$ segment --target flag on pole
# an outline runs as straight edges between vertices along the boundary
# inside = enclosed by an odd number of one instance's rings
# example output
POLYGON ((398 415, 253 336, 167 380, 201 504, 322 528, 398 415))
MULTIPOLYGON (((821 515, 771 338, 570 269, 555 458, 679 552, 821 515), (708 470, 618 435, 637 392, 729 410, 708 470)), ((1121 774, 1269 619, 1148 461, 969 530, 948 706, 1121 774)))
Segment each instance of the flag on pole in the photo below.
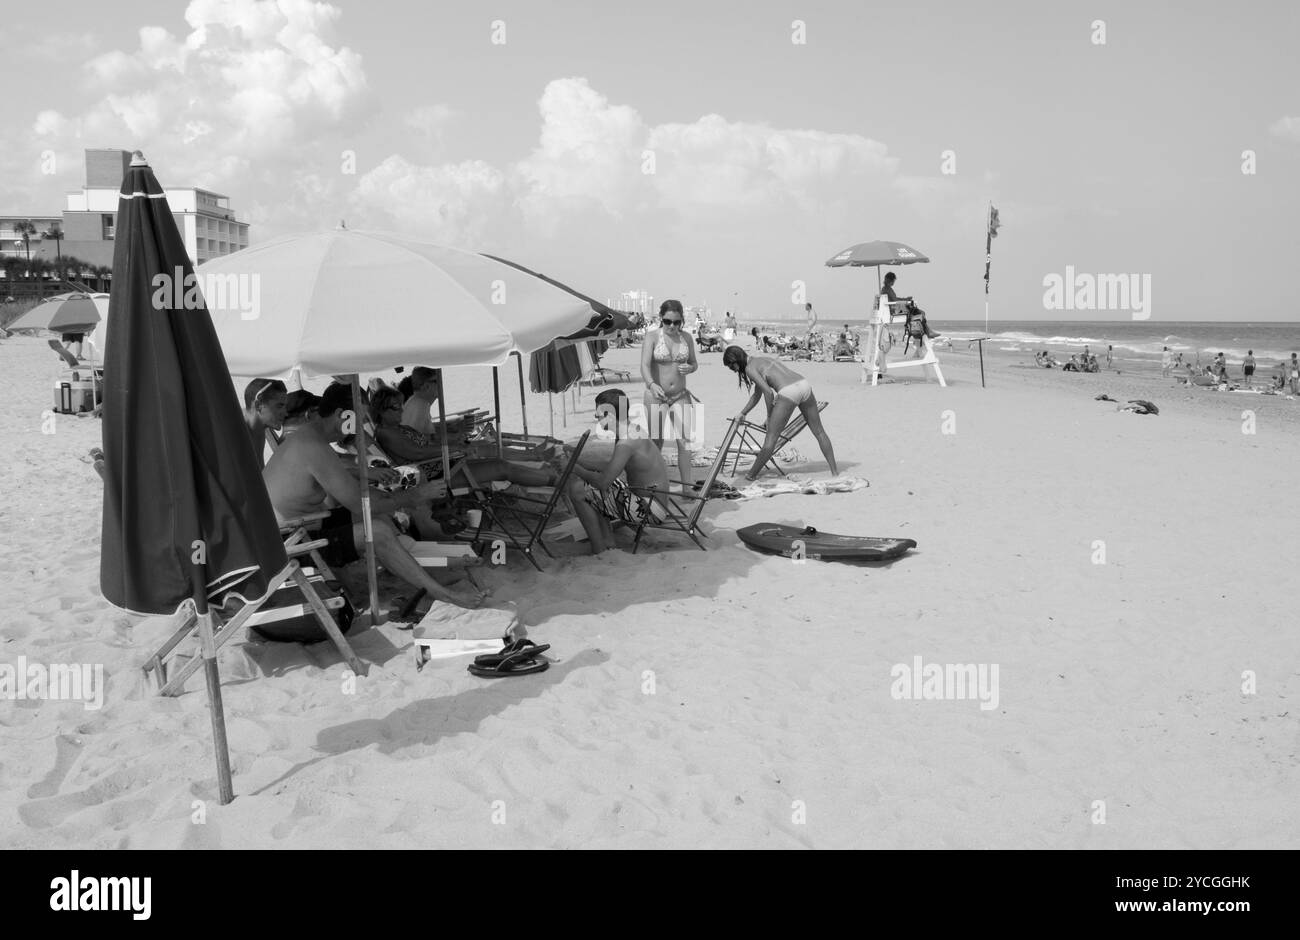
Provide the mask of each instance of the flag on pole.
POLYGON ((984 276, 986 296, 989 291, 989 285, 991 261, 991 239, 996 237, 1000 223, 998 211, 990 202, 986 241, 986 268, 984 276))

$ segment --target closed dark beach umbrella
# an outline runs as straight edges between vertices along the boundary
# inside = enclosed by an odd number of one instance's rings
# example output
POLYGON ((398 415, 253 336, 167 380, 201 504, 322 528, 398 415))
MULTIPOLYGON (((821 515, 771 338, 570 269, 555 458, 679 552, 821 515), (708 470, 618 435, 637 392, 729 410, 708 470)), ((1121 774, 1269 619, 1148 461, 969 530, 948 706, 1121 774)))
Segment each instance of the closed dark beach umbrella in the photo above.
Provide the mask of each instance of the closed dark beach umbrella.
POLYGON ((213 325, 201 301, 185 310, 186 278, 194 276, 192 266, 164 195, 152 170, 137 156, 124 179, 119 201, 108 328, 103 419, 104 493, 100 590, 112 605, 139 614, 168 615, 195 594, 196 577, 208 596, 235 583, 246 598, 262 596, 272 575, 288 563, 276 521, 248 436, 241 411, 213 325))
POLYGON ((104 484, 100 589, 110 604, 134 613, 173 615, 191 600, 201 646, 213 731, 220 803, 230 803, 233 791, 209 598, 234 585, 250 601, 268 592, 270 578, 288 562, 213 323, 194 285, 193 270, 161 186, 138 152, 124 178, 119 200, 108 324, 103 420, 104 484))

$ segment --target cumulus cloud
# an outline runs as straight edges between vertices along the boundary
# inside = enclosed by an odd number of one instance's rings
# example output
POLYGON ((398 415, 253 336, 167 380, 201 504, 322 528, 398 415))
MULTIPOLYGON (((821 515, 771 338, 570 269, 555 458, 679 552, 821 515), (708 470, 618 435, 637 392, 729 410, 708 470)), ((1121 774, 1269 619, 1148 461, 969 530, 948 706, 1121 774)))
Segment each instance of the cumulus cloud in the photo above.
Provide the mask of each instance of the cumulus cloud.
MULTIPOLYGON (((357 194, 363 210, 460 244, 492 232, 475 213, 550 238, 573 223, 642 224, 652 218, 657 226, 689 230, 740 226, 764 218, 786 224, 850 224, 869 204, 876 216, 904 208, 927 215, 948 214, 956 201, 957 187, 950 179, 906 177, 884 144, 862 136, 733 121, 715 113, 688 123, 647 124, 635 108, 611 102, 580 77, 550 81, 540 97, 538 143, 523 159, 498 169, 476 162, 426 166, 393 156, 360 180, 357 194)), ((425 120, 440 120, 438 111, 424 113, 425 120)))
POLYGON ((41 113, 36 120, 35 133, 71 149, 115 144, 144 150, 165 180, 221 187, 250 172, 293 165, 284 158, 343 127, 354 127, 369 112, 370 96, 360 56, 333 39, 340 10, 311 0, 195 0, 184 10, 189 32, 180 37, 157 25, 140 28, 137 49, 108 51, 91 59, 84 67, 85 89, 100 96, 80 114, 41 113))

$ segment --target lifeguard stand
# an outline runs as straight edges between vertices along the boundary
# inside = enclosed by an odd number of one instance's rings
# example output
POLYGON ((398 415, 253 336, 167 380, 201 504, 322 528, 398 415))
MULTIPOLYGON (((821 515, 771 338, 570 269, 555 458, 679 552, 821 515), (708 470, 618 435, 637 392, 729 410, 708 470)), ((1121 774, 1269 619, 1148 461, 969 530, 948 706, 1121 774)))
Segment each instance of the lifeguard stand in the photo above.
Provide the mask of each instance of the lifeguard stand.
POLYGON ((921 366, 925 368, 931 377, 935 379, 941 387, 946 387, 946 382, 942 373, 939 360, 929 337, 917 338, 923 352, 923 356, 881 363, 880 337, 883 331, 893 322, 907 319, 906 302, 898 301, 893 308, 884 295, 880 295, 875 309, 870 320, 871 334, 871 358, 864 362, 864 369, 870 372, 872 388, 878 384, 882 364, 888 370, 921 366))

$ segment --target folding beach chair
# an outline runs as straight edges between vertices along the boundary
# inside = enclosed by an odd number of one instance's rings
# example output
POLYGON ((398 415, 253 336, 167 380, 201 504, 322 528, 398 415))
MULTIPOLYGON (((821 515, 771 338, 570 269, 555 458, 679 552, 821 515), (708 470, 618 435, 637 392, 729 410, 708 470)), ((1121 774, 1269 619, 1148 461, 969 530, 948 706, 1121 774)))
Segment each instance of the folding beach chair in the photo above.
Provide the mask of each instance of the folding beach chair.
POLYGON ((634 555, 646 530, 650 529, 684 533, 702 550, 707 550, 696 536, 709 537, 699 526, 700 517, 707 502, 712 487, 724 464, 731 444, 738 431, 739 419, 733 418, 712 465, 697 493, 686 493, 660 492, 657 488, 629 487, 641 499, 646 510, 636 531, 633 547, 634 555), (660 510, 665 512, 665 518, 660 522, 651 515, 649 502, 655 500, 660 510))
MULTIPOLYGON (((367 669, 358 658, 337 624, 332 611, 343 607, 346 602, 341 596, 323 600, 304 572, 296 557, 290 557, 287 565, 271 578, 265 594, 250 600, 223 624, 217 614, 221 600, 213 599, 209 609, 214 615, 213 641, 218 652, 262 608, 282 586, 291 581, 298 587, 305 603, 355 675, 366 675, 367 669)), ((142 667, 146 678, 152 673, 160 695, 175 696, 182 692, 185 683, 204 663, 202 652, 198 649, 173 672, 171 661, 178 646, 186 639, 197 635, 198 621, 192 601, 187 603, 178 616, 181 623, 171 636, 142 667)), ((329 543, 323 539, 307 541, 296 539, 293 555, 317 552, 329 543)))
POLYGON ((532 552, 533 546, 539 546, 549 556, 549 552, 544 543, 543 534, 557 505, 565 490, 582 451, 591 433, 587 431, 580 438, 548 498, 544 500, 532 496, 503 492, 487 492, 477 507, 481 514, 478 526, 459 532, 458 538, 474 541, 487 541, 504 540, 523 553, 538 571, 542 570, 532 552))
MULTIPOLYGON (((740 461, 743 457, 756 458, 767 437, 767 426, 746 420, 742 420, 734 442, 734 457, 731 474, 735 474, 740 461)), ((782 476, 787 475, 775 458, 775 454, 789 445, 808 425, 801 411, 796 411, 778 438, 778 445, 768 461, 782 476)), ((829 403, 823 400, 818 402, 818 413, 823 413, 829 403)), ((762 468, 754 468, 755 472, 762 468)))

